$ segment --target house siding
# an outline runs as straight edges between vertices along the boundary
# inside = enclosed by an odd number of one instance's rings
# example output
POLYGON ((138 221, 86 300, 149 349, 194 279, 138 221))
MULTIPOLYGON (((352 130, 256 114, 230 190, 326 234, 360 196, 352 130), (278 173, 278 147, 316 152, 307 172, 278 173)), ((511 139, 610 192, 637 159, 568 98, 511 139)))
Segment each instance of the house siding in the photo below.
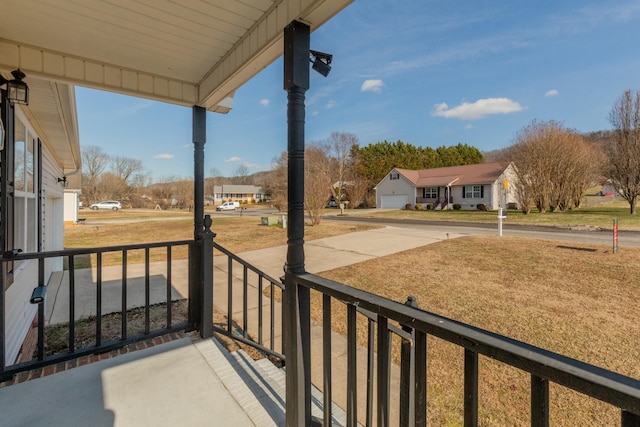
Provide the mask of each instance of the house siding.
MULTIPOLYGON (((9 365, 14 363, 37 310, 37 306, 30 303, 30 299, 33 288, 39 285, 38 280, 38 260, 33 260, 24 261, 16 268, 12 285, 5 292, 5 344, 6 348, 5 363, 9 365)), ((41 167, 42 179, 42 203, 40 212, 42 232, 42 240, 38 242, 44 250, 54 250, 63 248, 63 191, 56 179, 65 175, 44 143, 41 147, 42 151, 42 163, 41 167)), ((43 284, 47 283, 53 271, 62 271, 62 259, 45 262, 45 280, 43 284)), ((26 128, 29 139, 39 138, 33 127, 20 111, 16 108, 16 118, 21 120, 26 128)), ((17 242, 16 246, 22 248, 22 243, 17 242)), ((38 193, 36 193, 36 207, 38 193)))
MULTIPOLYGON (((390 196, 397 196, 406 195, 406 203, 416 204, 416 190, 412 183, 407 180, 401 174, 398 180, 390 180, 390 174, 387 174, 385 178, 380 182, 376 188, 376 207, 383 207, 383 198, 390 196)), ((401 206, 392 206, 395 208, 404 208, 404 204, 401 206)))
POLYGON ((505 195, 503 185, 506 178, 512 183, 516 177, 512 165, 505 165, 496 170, 496 165, 488 163, 488 173, 478 175, 478 182, 472 182, 476 178, 471 178, 462 170, 465 166, 456 167, 455 173, 449 168, 439 168, 427 171, 435 171, 434 175, 420 174, 425 171, 403 170, 398 180, 391 180, 390 175, 398 170, 394 168, 380 182, 376 187, 376 207, 384 207, 382 201, 385 196, 390 197, 394 195, 406 195, 406 203, 432 204, 436 209, 438 201, 444 200, 447 188, 451 188, 447 209, 451 209, 453 205, 459 204, 462 210, 475 210, 479 204, 483 204, 490 210, 496 210, 505 203, 510 204, 516 202, 511 184, 505 195), (481 197, 463 197, 463 191, 470 186, 481 186, 481 197), (423 198, 423 188, 438 188, 438 194, 437 198, 423 198), (424 185, 430 180, 451 183, 447 185, 424 185), (492 183, 487 181, 496 178, 492 183), (449 172, 453 175, 443 175, 449 172))

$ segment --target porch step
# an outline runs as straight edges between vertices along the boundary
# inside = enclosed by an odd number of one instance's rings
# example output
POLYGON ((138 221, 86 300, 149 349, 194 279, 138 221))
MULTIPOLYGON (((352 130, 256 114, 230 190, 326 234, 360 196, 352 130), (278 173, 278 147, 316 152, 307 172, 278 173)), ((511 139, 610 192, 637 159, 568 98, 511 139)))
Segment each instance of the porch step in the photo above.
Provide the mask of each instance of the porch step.
MULTIPOLYGON (((234 399, 239 403, 256 426, 260 427, 285 426, 285 372, 274 365, 267 358, 255 361, 245 352, 241 350, 230 353, 215 339, 208 339, 194 343, 214 372, 234 399)), ((322 418, 322 392, 316 388, 312 386, 312 414, 318 418, 322 418)), ((333 414, 333 420, 332 425, 339 427, 346 425, 346 413, 334 403, 332 408, 333 414)))

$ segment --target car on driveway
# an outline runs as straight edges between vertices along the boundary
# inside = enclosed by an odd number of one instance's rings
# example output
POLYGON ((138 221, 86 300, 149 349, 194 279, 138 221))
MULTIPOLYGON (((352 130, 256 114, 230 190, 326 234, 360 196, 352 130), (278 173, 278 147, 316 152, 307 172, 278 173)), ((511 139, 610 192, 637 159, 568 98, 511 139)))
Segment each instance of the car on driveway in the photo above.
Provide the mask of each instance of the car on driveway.
POLYGON ((123 208, 119 201, 100 201, 102 202, 95 203, 90 205, 90 209, 95 210, 102 209, 106 209, 116 211, 123 208))

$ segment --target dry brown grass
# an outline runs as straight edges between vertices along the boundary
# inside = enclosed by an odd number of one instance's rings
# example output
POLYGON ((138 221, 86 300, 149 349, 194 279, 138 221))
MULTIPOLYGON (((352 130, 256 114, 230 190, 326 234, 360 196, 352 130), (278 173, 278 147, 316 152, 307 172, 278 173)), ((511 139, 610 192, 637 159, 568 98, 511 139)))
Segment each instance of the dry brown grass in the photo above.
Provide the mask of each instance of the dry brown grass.
MULTIPOLYGON (((640 331, 637 325, 637 308, 640 303, 640 250, 625 248, 614 256, 610 249, 603 246, 569 245, 543 240, 492 236, 454 239, 370 261, 322 273, 326 277, 401 302, 409 295, 416 295, 420 308, 640 379, 640 331)), ((480 406, 481 426, 529 425, 529 375, 483 357, 480 364, 480 406)), ((428 358, 429 418, 432 425, 462 425, 463 350, 430 337, 428 358)), ((556 385, 551 386, 551 425, 582 426, 619 425, 619 411, 556 385)), ((344 310, 335 310, 333 326, 344 335, 344 310)), ((321 302, 318 295, 313 296, 319 299, 311 303, 314 319, 321 320, 321 302)), ((358 335, 365 336, 363 321, 358 335)))
MULTIPOLYGON (((192 239, 194 230, 193 219, 175 220, 163 221, 131 222, 69 227, 65 229, 65 248, 87 248, 124 245, 129 244, 184 240, 192 239)), ((215 242, 235 253, 287 244, 287 230, 273 226, 262 226, 259 217, 214 217, 212 229, 216 235, 215 242)), ((305 227, 305 241, 359 231, 378 228, 378 226, 325 222, 318 225, 305 227)), ((103 255, 103 265, 118 265, 121 261, 121 251, 103 255)), ((137 263, 144 262, 144 250, 128 253, 128 261, 137 263)), ((76 260, 76 268, 85 268, 96 264, 95 257, 76 260)), ((150 258, 151 262, 165 260, 166 250, 152 250, 150 258)), ((187 257, 187 247, 177 247, 172 253, 173 259, 182 259, 187 257)), ((125 212, 109 212, 101 214, 120 214, 125 212)))

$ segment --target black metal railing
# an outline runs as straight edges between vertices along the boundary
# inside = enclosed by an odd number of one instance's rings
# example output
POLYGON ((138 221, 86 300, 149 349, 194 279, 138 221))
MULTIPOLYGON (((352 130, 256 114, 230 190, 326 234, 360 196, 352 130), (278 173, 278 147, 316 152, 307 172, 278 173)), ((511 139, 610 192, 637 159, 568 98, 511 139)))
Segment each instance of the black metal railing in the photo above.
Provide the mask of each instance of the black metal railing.
POLYGON ((223 257, 216 254, 214 258, 214 268, 218 271, 226 274, 226 284, 222 283, 224 279, 215 279, 213 300, 218 312, 224 313, 226 322, 215 322, 213 329, 216 332, 253 347, 260 351, 284 362, 285 358, 282 339, 282 306, 278 301, 284 288, 280 281, 262 271, 218 244, 214 242, 213 246, 223 257))
MULTIPOLYGON (((172 310, 173 293, 173 249, 185 246, 191 258, 195 241, 189 240, 180 241, 52 251, 33 253, 24 253, 9 257, 0 257, 0 263, 37 261, 38 265, 38 279, 31 302, 37 304, 37 342, 35 356, 27 355, 26 361, 16 364, 0 363, 0 378, 9 378, 19 372, 54 364, 86 355, 104 353, 132 343, 175 331, 186 330, 189 326, 188 321, 175 322, 172 310), (61 305, 69 308, 67 313, 57 314, 58 319, 63 318, 68 328, 66 349, 52 354, 45 354, 45 348, 49 346, 45 338, 45 310, 50 310, 50 317, 61 305), (66 302, 57 301, 55 309, 47 299, 46 290, 45 263, 60 258, 67 264, 56 298, 68 295, 66 302), (109 301, 105 301, 105 268, 102 260, 108 253, 120 257, 121 274, 108 278, 110 290, 115 283, 121 288, 119 296, 109 291, 109 301), (78 322, 92 318, 96 324, 92 343, 78 347, 76 326, 78 322), (107 335, 103 332, 103 316, 116 313, 120 316, 119 336, 107 335), (90 300, 96 299, 90 314, 77 312, 76 307, 80 292, 92 294, 90 300), (133 309, 142 310, 143 326, 134 333, 129 330, 127 312, 133 309), (162 327, 153 327, 151 320, 152 306, 166 306, 166 316, 162 327), (132 302, 131 294, 134 282, 143 295, 143 301, 132 302), (167 251, 160 255, 164 262, 154 262, 152 272, 151 251, 167 251), (143 261, 137 260, 131 262, 129 255, 135 251, 143 251, 143 261), (136 274, 129 274, 135 263, 138 268, 142 263, 143 271, 136 274), (154 278, 154 301, 151 300, 151 278, 153 272, 154 278), (160 275, 162 279, 161 289, 157 289, 160 275), (88 271, 95 275, 95 279, 86 276, 88 271), (83 261, 94 257, 90 264, 83 261), (110 308, 105 310, 105 304, 109 304, 110 308), (83 269, 86 275, 80 274, 83 269)), ((4 308, 0 313, 2 324, 6 324, 4 308)), ((5 351, 4 341, 0 350, 5 351)))
MULTIPOLYGON (((367 313, 368 331, 366 339, 368 351, 367 388, 365 425, 375 425, 382 427, 392 425, 426 426, 426 409, 427 371, 426 367, 427 335, 433 336, 454 344, 464 349, 464 426, 477 426, 479 422, 478 411, 479 355, 486 356, 529 373, 531 377, 531 400, 530 409, 532 426, 549 426, 549 383, 555 383, 610 404, 620 409, 622 427, 640 426, 640 381, 518 341, 449 319, 311 274, 305 273, 296 276, 297 286, 321 293, 323 303, 323 352, 324 394, 329 396, 324 406, 324 425, 328 426, 332 416, 330 403, 333 386, 331 379, 331 344, 330 334, 332 318, 331 300, 346 305, 347 313, 347 363, 346 394, 347 426, 356 426, 360 418, 357 412, 358 393, 355 364, 357 347, 356 330, 356 310, 367 313), (400 369, 400 416, 398 421, 390 419, 390 373, 393 369, 391 356, 391 333, 398 334, 410 350, 411 357, 402 357, 400 369), (401 333, 393 324, 402 325, 401 333)), ((303 394, 300 398, 305 401, 287 401, 287 409, 308 406, 310 397, 303 394)), ((296 349, 288 349, 287 358, 310 354, 310 348, 302 349, 300 343, 296 349)), ((312 374, 288 363, 287 374, 303 376, 312 374)))

